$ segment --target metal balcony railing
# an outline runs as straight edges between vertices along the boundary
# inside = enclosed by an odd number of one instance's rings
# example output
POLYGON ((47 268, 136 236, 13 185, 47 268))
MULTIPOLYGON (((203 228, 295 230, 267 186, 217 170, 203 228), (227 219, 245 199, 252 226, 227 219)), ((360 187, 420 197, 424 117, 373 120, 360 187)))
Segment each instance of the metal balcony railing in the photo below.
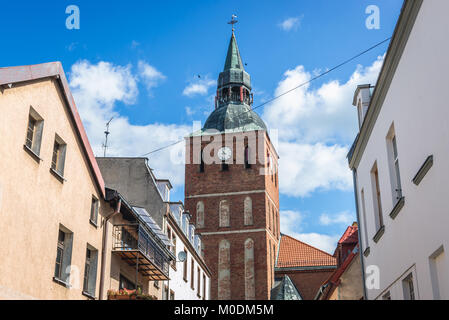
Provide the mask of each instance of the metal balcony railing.
POLYGON ((139 272, 153 280, 167 280, 169 273, 169 260, 153 239, 147 230, 140 224, 123 224, 121 225, 115 225, 113 231, 113 251, 118 253, 131 265, 139 268, 139 272))

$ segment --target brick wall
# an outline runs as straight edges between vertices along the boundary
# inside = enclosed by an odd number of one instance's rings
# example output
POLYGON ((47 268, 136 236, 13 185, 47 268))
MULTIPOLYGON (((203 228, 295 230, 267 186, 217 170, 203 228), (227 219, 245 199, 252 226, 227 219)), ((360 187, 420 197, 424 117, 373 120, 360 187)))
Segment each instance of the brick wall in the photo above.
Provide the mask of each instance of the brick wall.
MULTIPOLYGON (((196 223, 196 208, 199 201, 204 202, 204 227, 196 229, 196 233, 201 234, 202 238, 204 258, 212 273, 211 286, 211 299, 218 299, 218 277, 219 243, 224 239, 230 242, 230 299, 245 299, 245 268, 244 245, 246 240, 250 238, 254 241, 254 269, 255 295, 256 299, 269 299, 273 275, 273 265, 279 238, 279 197, 278 180, 273 177, 260 174, 261 170, 265 170, 265 161, 259 161, 259 155, 266 155, 269 149, 274 163, 277 167, 277 156, 264 131, 259 137, 249 136, 248 141, 249 146, 258 146, 251 151, 256 153, 256 163, 252 163, 250 168, 245 168, 242 160, 244 156, 244 148, 234 140, 228 137, 233 154, 228 164, 229 170, 223 172, 220 161, 216 158, 217 163, 204 165, 204 172, 199 172, 199 147, 194 152, 193 138, 188 139, 186 143, 185 194, 185 209, 191 213, 194 223, 196 223), (226 227, 220 227, 219 220, 219 209, 221 200, 227 200, 230 210, 230 224, 226 227), (244 225, 244 202, 247 197, 251 197, 252 203, 253 225, 244 225), (264 151, 258 152, 261 147, 264 151)), ((200 143, 203 150, 209 142, 200 143)), ((223 146, 226 138, 222 134, 223 146)))
POLYGON ((304 300, 313 300, 319 289, 323 284, 336 269, 324 269, 318 271, 314 270, 298 271, 276 271, 275 275, 280 278, 284 275, 289 276, 292 281, 296 286, 304 300))

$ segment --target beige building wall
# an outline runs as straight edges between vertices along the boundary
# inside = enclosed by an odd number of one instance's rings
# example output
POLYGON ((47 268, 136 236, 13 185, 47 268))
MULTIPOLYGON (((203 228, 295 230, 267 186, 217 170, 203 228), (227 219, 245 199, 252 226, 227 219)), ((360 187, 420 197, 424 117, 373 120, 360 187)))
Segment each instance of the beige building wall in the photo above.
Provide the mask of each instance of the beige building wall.
MULTIPOLYGON (((0 92, 0 199, 0 299, 87 299, 82 293, 86 248, 88 244, 98 250, 96 296, 98 298, 102 240, 101 216, 111 214, 112 208, 100 199, 98 228, 89 222, 92 196, 102 199, 76 131, 56 80, 47 79, 15 85, 0 92), (53 281, 59 228, 60 224, 74 233, 73 239, 70 282, 72 286, 68 288, 53 281), (40 155, 41 161, 36 161, 24 148, 30 105, 34 108, 44 120, 44 124, 40 155), (50 171, 55 134, 59 135, 67 144, 64 175, 64 182, 59 181, 50 171)), ((106 275, 110 274, 110 260, 108 256, 106 275)))
POLYGON ((329 300, 359 300, 363 298, 363 288, 361 266, 359 254, 352 259, 350 264, 343 273, 340 278, 340 283, 337 287, 332 293, 329 297, 329 300))

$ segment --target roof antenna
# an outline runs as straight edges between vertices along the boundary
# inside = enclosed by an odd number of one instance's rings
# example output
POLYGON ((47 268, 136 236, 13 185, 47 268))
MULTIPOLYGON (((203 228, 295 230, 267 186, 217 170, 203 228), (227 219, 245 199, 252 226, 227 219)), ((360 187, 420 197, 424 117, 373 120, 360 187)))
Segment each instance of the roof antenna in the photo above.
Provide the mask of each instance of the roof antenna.
POLYGON ((106 131, 104 132, 105 136, 105 143, 103 145, 104 153, 104 157, 106 157, 106 153, 108 146, 108 136, 110 133, 109 128, 110 124, 113 119, 113 116, 106 124, 106 131))
POLYGON ((235 19, 238 17, 234 14, 232 14, 232 18, 231 21, 230 21, 227 23, 232 25, 232 33, 234 33, 235 29, 234 24, 235 24, 239 21, 235 19))

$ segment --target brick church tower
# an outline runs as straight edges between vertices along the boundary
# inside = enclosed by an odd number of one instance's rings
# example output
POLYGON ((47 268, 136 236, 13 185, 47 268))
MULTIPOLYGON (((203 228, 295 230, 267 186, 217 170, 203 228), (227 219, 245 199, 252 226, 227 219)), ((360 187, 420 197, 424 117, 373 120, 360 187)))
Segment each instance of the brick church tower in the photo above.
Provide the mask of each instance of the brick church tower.
POLYGON ((252 110, 253 96, 251 92, 251 78, 244 68, 233 30, 229 45, 224 69, 219 76, 214 110, 209 116, 202 129, 186 137, 185 196, 185 207, 190 213, 195 226, 196 233, 201 235, 202 251, 206 262, 212 273, 211 286, 211 298, 221 300, 234 299, 263 300, 270 299, 270 291, 274 282, 274 267, 280 234, 279 209, 278 155, 268 135, 266 126, 259 116, 252 110))

